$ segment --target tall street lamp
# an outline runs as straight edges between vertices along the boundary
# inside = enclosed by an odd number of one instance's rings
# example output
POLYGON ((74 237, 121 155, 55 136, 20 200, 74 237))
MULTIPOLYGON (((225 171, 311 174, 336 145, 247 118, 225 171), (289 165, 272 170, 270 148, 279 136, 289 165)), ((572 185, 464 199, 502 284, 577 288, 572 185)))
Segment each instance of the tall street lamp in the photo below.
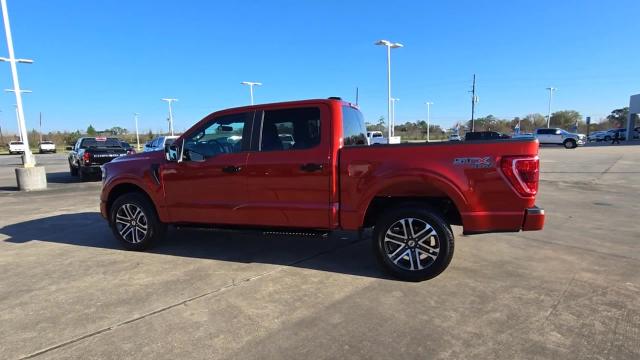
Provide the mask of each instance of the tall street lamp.
MULTIPOLYGON (((24 138, 22 133, 20 130, 20 116, 17 104, 14 104, 15 107, 16 117, 18 128, 18 133, 20 141, 24 142, 24 138)), ((30 90, 24 90, 22 89, 18 91, 21 93, 32 93, 32 91, 30 90)), ((6 89, 3 91, 8 92, 15 92, 15 90, 13 89, 6 89)))
POLYGON ((241 82, 242 85, 246 85, 249 86, 250 92, 250 104, 253 105, 254 105, 254 101, 253 88, 255 86, 262 86, 262 83, 258 82, 254 82, 245 81, 241 82))
POLYGON ((430 106, 434 103, 432 102, 427 101, 425 103, 427 107, 427 142, 430 142, 430 106))
POLYGON ((25 167, 31 167, 35 166, 35 160, 28 144, 27 133, 24 117, 23 105, 22 100, 16 63, 33 63, 33 60, 27 59, 16 59, 15 56, 11 32, 6 0, 0 0, 0 4, 2 9, 4 24, 8 50, 9 55, 8 58, 0 57, 0 61, 9 62, 11 69, 13 84, 13 89, 15 93, 18 112, 19 124, 19 131, 23 139, 25 147, 25 151, 23 155, 23 163, 25 167))
POLYGON ((162 98, 161 100, 166 102, 168 103, 169 115, 168 122, 169 120, 169 130, 172 137, 174 134, 173 120, 172 107, 172 103, 176 101, 178 101, 178 99, 172 98, 162 98))
POLYGON ((551 110, 551 108, 553 92, 557 90, 558 89, 553 87, 549 87, 545 89, 549 91, 548 116, 547 123, 547 128, 551 127, 550 126, 551 110))
POLYGON ((388 141, 390 144, 392 134, 391 123, 392 110, 391 109, 392 105, 391 94, 391 48, 400 48, 404 46, 399 43, 393 43, 387 40, 380 40, 375 43, 375 45, 386 46, 387 50, 387 71, 388 93, 388 121, 389 125, 388 134, 389 139, 388 141))
POLYGON ((392 130, 391 132, 392 136, 395 136, 395 116, 396 102, 400 101, 400 99, 398 98, 391 98, 392 102, 392 122, 391 120, 392 125, 391 126, 392 130))
POLYGON ((136 137, 137 147, 137 151, 140 151, 139 131, 138 128, 138 119, 139 113, 133 113, 135 124, 136 137))

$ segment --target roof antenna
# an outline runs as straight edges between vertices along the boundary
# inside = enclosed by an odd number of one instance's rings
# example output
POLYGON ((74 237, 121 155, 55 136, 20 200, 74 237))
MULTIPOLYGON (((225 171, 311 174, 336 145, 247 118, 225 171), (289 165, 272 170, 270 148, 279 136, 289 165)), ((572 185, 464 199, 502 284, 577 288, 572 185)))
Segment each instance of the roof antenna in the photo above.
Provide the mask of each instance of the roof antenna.
POLYGON ((359 96, 359 89, 360 88, 356 87, 356 106, 358 106, 359 96))

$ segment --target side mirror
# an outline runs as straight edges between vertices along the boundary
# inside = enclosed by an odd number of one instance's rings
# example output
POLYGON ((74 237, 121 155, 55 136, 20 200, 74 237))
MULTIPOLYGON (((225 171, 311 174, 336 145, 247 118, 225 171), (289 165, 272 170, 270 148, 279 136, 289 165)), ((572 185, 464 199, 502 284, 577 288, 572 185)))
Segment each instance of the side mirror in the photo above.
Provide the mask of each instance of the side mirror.
POLYGON ((67 146, 64 148, 68 151, 74 150, 73 149, 73 147, 71 146, 67 146))
POLYGON ((181 162, 182 160, 182 151, 183 153, 182 143, 178 144, 175 143, 168 145, 165 146, 165 157, 167 161, 174 162, 181 162))

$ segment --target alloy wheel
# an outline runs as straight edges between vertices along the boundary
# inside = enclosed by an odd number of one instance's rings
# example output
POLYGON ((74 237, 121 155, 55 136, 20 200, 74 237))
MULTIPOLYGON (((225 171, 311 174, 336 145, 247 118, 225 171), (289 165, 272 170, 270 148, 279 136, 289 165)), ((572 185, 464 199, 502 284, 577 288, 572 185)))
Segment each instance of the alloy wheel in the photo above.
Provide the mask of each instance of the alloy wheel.
POLYGON ((386 255, 395 265, 403 269, 412 271, 417 270, 422 270, 432 265, 437 258, 440 251, 440 239, 433 227, 423 220, 415 218, 404 218, 397 221, 391 225, 385 234, 383 247, 386 255))
POLYGON ((139 243, 144 240, 147 235, 148 227, 147 219, 141 208, 137 205, 129 203, 125 203, 117 209, 115 220, 115 225, 118 232, 125 241, 132 243, 139 243))

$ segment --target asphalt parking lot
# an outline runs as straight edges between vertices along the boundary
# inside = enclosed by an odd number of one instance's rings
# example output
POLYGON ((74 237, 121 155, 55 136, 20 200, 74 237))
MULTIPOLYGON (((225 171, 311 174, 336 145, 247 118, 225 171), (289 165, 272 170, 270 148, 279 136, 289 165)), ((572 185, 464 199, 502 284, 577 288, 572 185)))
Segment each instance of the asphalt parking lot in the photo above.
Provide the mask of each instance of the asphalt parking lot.
POLYGON ((523 359, 639 359, 640 353, 640 146, 597 146, 566 150, 559 147, 541 148, 542 174, 538 204, 548 212, 544 232, 463 236, 456 227, 456 250, 452 264, 441 276, 423 283, 405 283, 388 278, 376 265, 368 241, 336 236, 326 239, 263 236, 259 233, 218 231, 170 231, 167 239, 152 252, 138 253, 121 250, 98 212, 99 182, 81 183, 68 175, 65 154, 37 155, 38 161, 47 167, 50 190, 25 194, 15 191, 14 168, 20 161, 18 156, 0 156, 0 358, 152 358, 156 359, 199 358, 266 358, 523 359))

